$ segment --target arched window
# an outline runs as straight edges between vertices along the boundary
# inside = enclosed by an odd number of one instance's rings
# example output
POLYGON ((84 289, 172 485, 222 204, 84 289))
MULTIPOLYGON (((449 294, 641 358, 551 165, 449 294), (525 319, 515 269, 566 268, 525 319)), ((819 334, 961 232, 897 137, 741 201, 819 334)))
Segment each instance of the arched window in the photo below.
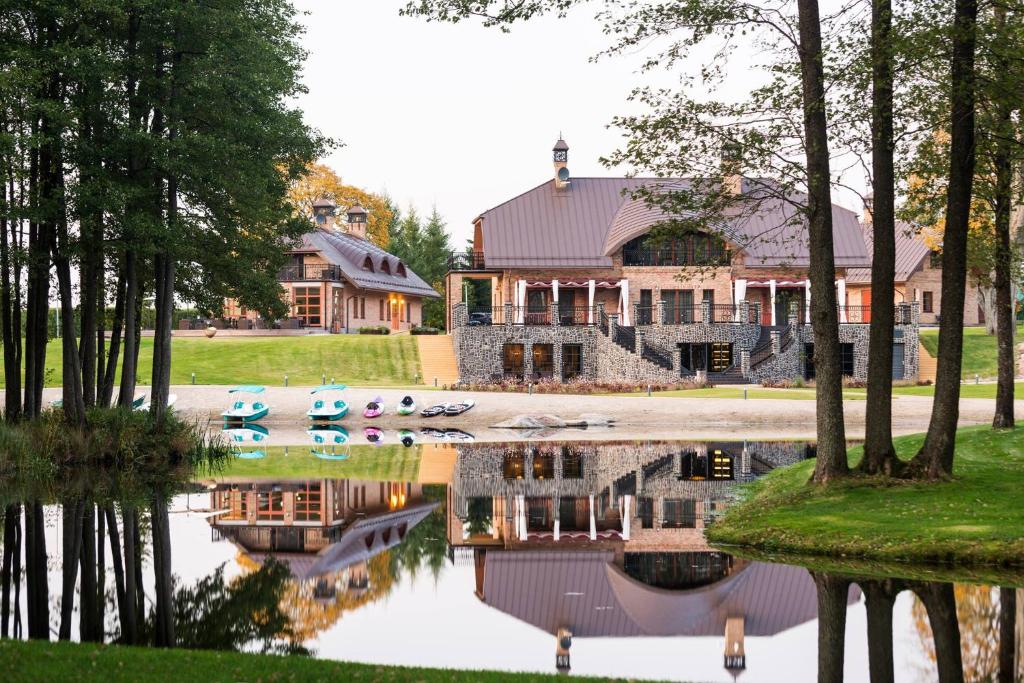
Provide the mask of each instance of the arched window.
POLYGON ((407 277, 406 269, 403 263, 399 262, 396 268, 396 274, 401 277, 407 277))
POLYGON ((694 233, 675 238, 667 238, 663 240, 651 240, 648 234, 632 239, 623 246, 623 266, 705 266, 728 265, 730 255, 723 240, 716 236, 703 233, 694 233))
POLYGON ((362 268, 370 272, 374 272, 374 269, 372 259, 368 254, 364 260, 362 268))
POLYGON ((381 272, 385 274, 390 274, 390 265, 387 259, 383 259, 381 265, 381 272))

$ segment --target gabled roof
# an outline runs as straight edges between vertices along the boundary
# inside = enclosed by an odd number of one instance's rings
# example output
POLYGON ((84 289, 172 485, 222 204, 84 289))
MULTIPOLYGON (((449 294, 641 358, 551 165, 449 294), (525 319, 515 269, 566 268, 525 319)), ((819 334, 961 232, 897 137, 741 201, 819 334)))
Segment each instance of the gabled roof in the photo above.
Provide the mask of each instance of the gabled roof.
POLYGON ((339 231, 314 230, 303 235, 300 244, 293 251, 317 252, 329 263, 340 268, 345 278, 358 287, 365 289, 400 293, 432 298, 441 296, 405 264, 405 278, 399 274, 400 259, 366 240, 339 231), (372 272, 363 267, 368 258, 373 267, 372 272))
MULTIPOLYGON (((898 283, 904 283, 916 272, 922 268, 924 259, 930 255, 932 251, 925 243, 920 233, 920 227, 906 221, 897 221, 895 236, 895 272, 894 281, 898 283)), ((871 268, 863 268, 851 269, 847 274, 847 282, 869 284, 871 280, 871 268)), ((873 224, 866 224, 862 226, 863 236, 868 252, 868 259, 870 264, 873 246, 873 224)))
MULTIPOLYGON (((550 180, 481 214, 484 250, 488 266, 498 268, 541 267, 611 267, 611 255, 630 239, 644 233, 655 224, 673 217, 630 197, 630 193, 644 186, 687 186, 689 181, 682 179, 622 178, 573 178, 567 188, 560 189, 550 180)), ((750 216, 727 218, 719 230, 743 249, 746 265, 754 266, 808 265, 806 226, 797 217, 796 209, 780 199, 759 199, 758 211, 750 216)), ((869 262, 856 213, 833 204, 833 225, 836 265, 840 267, 866 266, 869 262)), ((751 187, 753 181, 745 180, 744 187, 751 187)))

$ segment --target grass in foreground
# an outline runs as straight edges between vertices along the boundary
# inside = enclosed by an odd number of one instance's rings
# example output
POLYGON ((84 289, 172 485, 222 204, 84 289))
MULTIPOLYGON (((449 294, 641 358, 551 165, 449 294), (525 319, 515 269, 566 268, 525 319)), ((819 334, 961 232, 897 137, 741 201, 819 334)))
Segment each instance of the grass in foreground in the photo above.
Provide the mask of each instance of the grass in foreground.
MULTIPOLYGON (((953 482, 917 483, 861 477, 823 487, 807 486, 815 461, 806 461, 774 472, 746 487, 744 500, 734 505, 707 532, 711 542, 749 546, 771 552, 868 558, 890 561, 935 562, 987 565, 1024 565, 1024 507, 1019 502, 1024 485, 1024 430, 993 431, 985 426, 959 430, 953 482)), ((900 458, 908 460, 923 443, 923 434, 895 439, 900 458)), ((860 461, 861 447, 855 447, 848 453, 851 465, 860 461)))
MULTIPOLYGON (((976 374, 983 378, 994 378, 997 373, 997 357, 996 336, 986 334, 984 327, 966 327, 964 331, 964 340, 962 374, 962 378, 973 378, 976 374)), ((920 340, 922 344, 932 357, 937 357, 939 336, 937 328, 927 328, 920 331, 920 340)), ((1024 326, 1018 326, 1016 333, 1018 340, 1024 332, 1024 326)))
MULTIPOLYGON (((395 444, 379 446, 359 445, 347 449, 343 446, 335 446, 333 452, 350 455, 348 460, 332 461, 320 459, 311 453, 312 445, 287 446, 287 450, 282 446, 265 447, 266 457, 261 459, 242 459, 232 456, 218 471, 202 473, 201 477, 222 480, 257 478, 284 479, 345 478, 372 481, 416 481, 419 470, 420 456, 420 446, 407 447, 395 444)), ((253 450, 247 443, 242 450, 253 450)))
MULTIPOLYGON (((418 349, 415 338, 409 335, 391 336, 361 335, 312 335, 287 337, 181 337, 172 339, 172 384, 189 384, 194 371, 197 384, 251 384, 282 385, 286 373, 292 386, 319 386, 322 375, 344 384, 393 386, 411 384, 419 369, 418 349)), ((60 386, 62 355, 61 340, 55 339, 47 345, 47 386, 60 386)), ((141 339, 138 376, 140 384, 149 385, 152 369, 153 338, 141 339)))
MULTIPOLYGON (((658 397, 673 397, 703 399, 712 398, 744 399, 744 391, 743 387, 722 386, 698 389, 674 390, 654 392, 651 396, 658 397)), ((772 399, 811 400, 815 399, 815 389, 810 388, 777 389, 769 388, 752 388, 747 390, 747 399, 772 399)), ((865 395, 852 390, 844 390, 843 397, 848 400, 865 400, 865 395)), ((624 395, 638 396, 647 396, 644 392, 624 395)))
POLYGON ((314 659, 306 657, 245 654, 226 652, 161 649, 69 643, 49 643, 0 640, 0 659, 4 664, 4 681, 98 681, 103 683, 172 682, 193 679, 209 683, 247 681, 395 681, 411 681, 428 683, 436 681, 553 681, 564 679, 556 675, 450 670, 372 665, 314 659))

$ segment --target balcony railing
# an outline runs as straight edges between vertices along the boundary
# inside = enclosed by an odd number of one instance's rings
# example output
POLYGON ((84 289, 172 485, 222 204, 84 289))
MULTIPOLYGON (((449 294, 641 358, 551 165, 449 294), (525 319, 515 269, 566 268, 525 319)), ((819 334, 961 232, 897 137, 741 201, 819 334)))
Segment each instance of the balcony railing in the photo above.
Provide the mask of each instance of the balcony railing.
POLYGON ((278 274, 278 281, 286 282, 289 281, 340 281, 342 278, 342 272, 339 266, 328 264, 296 264, 287 266, 281 269, 278 274))
POLYGON ((485 269, 485 261, 483 252, 471 252, 460 251, 456 252, 451 252, 448 257, 448 271, 476 271, 485 269))
POLYGON ((731 259, 731 251, 727 250, 696 250, 670 246, 668 247, 628 247, 623 249, 623 265, 634 267, 662 266, 677 267, 697 266, 706 267, 730 265, 731 259))

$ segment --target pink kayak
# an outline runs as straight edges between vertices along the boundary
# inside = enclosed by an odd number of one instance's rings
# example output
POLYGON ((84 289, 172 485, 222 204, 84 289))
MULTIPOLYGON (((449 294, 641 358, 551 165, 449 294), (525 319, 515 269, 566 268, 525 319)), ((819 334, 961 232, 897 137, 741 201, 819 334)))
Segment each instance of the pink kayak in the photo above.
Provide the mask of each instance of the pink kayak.
POLYGON ((384 412, 383 398, 378 397, 368 403, 363 413, 365 418, 373 418, 380 417, 384 412))

